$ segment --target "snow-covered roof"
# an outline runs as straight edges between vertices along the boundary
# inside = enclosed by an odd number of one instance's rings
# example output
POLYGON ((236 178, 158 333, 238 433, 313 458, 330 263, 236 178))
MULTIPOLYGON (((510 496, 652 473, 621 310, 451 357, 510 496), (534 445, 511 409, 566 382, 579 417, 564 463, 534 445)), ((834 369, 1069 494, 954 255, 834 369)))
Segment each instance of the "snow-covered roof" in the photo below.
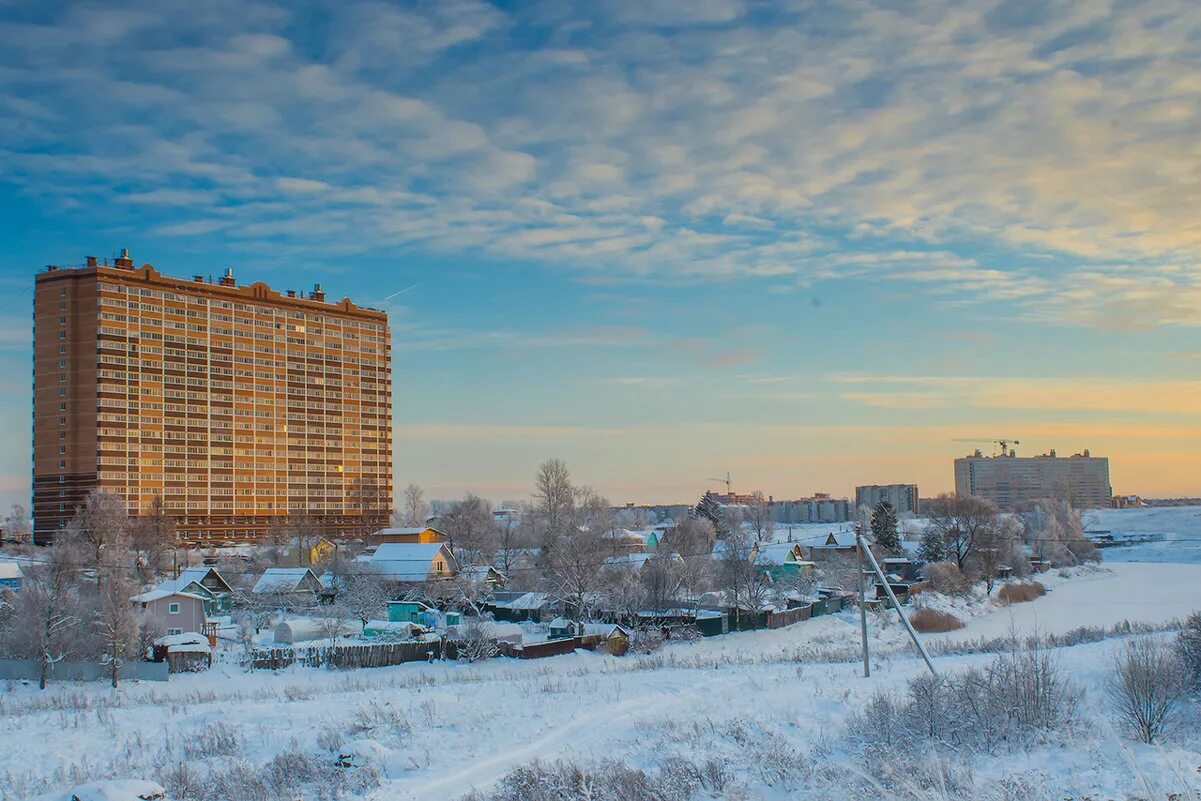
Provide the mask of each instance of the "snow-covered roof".
POLYGON ((22 577, 22 573, 19 565, 15 562, 0 562, 0 580, 17 579, 22 577))
POLYGON ((496 606, 516 610, 534 610, 539 609, 548 604, 549 600, 549 594, 541 592, 528 592, 510 601, 496 604, 496 606))
POLYGON ((796 563, 795 555, 796 543, 773 543, 761 545, 758 551, 759 561, 769 564, 784 564, 785 562, 796 563))
POLYGON ((389 527, 378 530, 372 536, 376 537, 385 536, 415 536, 427 531, 433 531, 441 536, 442 532, 437 529, 430 526, 416 526, 414 527, 389 527))
POLYGON ((447 560, 451 558, 444 543, 382 543, 368 561, 388 578, 405 581, 423 581, 428 578, 432 562, 439 553, 445 551, 447 560))
POLYGON ((654 558, 654 554, 648 553, 630 553, 614 556, 606 557, 603 563, 604 567, 613 568, 622 568, 641 569, 650 559, 654 558))
POLYGON ((489 565, 469 565, 461 569, 460 575, 470 579, 481 581, 486 580, 494 570, 499 576, 499 571, 489 565))
POLYGON ((144 603, 148 603, 170 597, 180 597, 198 600, 203 602, 207 599, 195 593, 179 592, 159 589, 156 589, 134 596, 131 600, 135 602, 144 603))
POLYGON ((849 548, 855 546, 855 535, 854 531, 839 530, 809 537, 798 540, 799 544, 811 548, 849 548))
POLYGON ((171 635, 166 635, 159 637, 154 640, 154 645, 167 647, 192 644, 207 644, 207 638, 202 634, 195 632, 187 632, 179 634, 171 635))
POLYGON ((177 578, 163 580, 154 589, 172 591, 181 591, 190 584, 194 583, 204 588, 205 592, 212 592, 201 583, 210 573, 214 573, 220 581, 228 587, 227 583, 213 567, 200 567, 196 568, 189 568, 182 570, 177 578))
POLYGON ((258 594, 295 591, 302 588, 302 583, 306 575, 312 575, 316 581, 316 577, 309 568, 270 568, 264 572, 253 587, 251 592, 258 594))

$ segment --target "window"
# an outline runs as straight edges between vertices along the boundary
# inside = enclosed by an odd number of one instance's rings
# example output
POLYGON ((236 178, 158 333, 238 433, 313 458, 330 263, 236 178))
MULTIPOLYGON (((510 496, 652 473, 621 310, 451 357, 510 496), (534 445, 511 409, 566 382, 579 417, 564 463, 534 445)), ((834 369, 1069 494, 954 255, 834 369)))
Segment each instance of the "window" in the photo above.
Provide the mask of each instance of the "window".
POLYGON ((66 397, 66 392, 65 388, 60 388, 60 397, 66 397))
MULTIPOLYGON (((62 470, 66 468, 65 460, 60 460, 59 463, 59 469, 62 470)), ((60 475, 60 479, 62 478, 60 475)))
POLYGON ((65 354, 66 350, 65 346, 60 345, 59 349, 59 353, 61 354, 65 354))
POLYGON ((180 635, 184 632, 179 628, 168 628, 168 635, 180 635))
POLYGON ((179 614, 180 610, 180 604, 177 602, 173 602, 168 604, 168 613, 174 615, 179 614))
POLYGON ((65 287, 59 289, 59 297, 64 299, 67 295, 65 287))
POLYGON ((66 447, 65 446, 61 446, 60 445, 59 450, 60 455, 65 455, 66 451, 66 447))
POLYGON ((66 410, 66 404, 64 403, 60 403, 60 407, 59 408, 60 412, 65 412, 66 410))

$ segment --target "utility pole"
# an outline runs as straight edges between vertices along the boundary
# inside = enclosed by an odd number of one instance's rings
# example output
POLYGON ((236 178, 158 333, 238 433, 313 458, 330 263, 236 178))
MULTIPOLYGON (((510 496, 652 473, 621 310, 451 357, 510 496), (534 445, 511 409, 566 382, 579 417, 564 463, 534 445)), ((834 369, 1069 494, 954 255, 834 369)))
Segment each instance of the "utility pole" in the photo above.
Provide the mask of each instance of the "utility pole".
POLYGON ((866 606, 864 600, 864 565, 862 539, 859 535, 858 526, 856 526, 856 539, 858 562, 858 579, 857 583, 859 595, 858 602, 860 614, 862 650, 864 677, 870 678, 869 649, 867 635, 866 606))
MULTIPOLYGON (((904 614, 896 597, 886 577, 872 553, 867 548, 867 542, 862 533, 856 532, 856 539, 858 550, 861 556, 865 553, 881 583, 884 587, 889 598, 901 621, 925 662, 932 675, 939 675, 927 651, 909 621, 904 614)), ((866 635, 864 641, 864 649, 866 655, 866 635)))

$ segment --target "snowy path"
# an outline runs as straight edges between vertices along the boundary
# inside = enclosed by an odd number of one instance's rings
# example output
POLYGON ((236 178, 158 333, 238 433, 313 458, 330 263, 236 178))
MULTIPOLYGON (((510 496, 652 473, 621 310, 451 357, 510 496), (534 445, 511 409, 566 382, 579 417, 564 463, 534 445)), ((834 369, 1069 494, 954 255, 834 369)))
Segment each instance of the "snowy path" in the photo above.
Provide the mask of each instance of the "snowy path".
POLYGON ((640 718, 665 712, 672 708, 687 709, 702 701, 701 692, 716 684, 729 682, 728 677, 718 676, 683 687, 650 687, 644 692, 629 696, 617 704, 602 704, 570 717, 567 723, 554 726, 533 739, 519 744, 513 743, 495 756, 454 767, 424 780, 408 781, 402 779, 387 784, 370 798, 380 801, 401 798, 424 799, 458 797, 474 788, 491 785, 516 765, 538 758, 550 759, 593 749, 599 740, 620 740, 640 718))

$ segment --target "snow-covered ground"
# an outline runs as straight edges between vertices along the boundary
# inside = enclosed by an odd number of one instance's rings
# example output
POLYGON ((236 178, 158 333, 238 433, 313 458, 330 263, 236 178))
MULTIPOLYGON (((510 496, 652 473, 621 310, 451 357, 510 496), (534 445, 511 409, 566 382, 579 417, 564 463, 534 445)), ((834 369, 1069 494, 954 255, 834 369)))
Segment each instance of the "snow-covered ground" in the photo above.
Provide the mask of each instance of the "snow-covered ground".
MULTIPOLYGON (((232 754, 193 758, 223 763, 240 760, 254 769, 282 752, 299 752, 332 762, 339 752, 355 751, 382 770, 382 784, 357 796, 366 799, 445 799, 488 785, 530 759, 619 760, 649 767, 672 755, 720 759, 733 773, 746 798, 833 797, 828 772, 861 769, 844 733, 847 718, 878 687, 898 687, 925 668, 902 647, 904 635, 894 617, 872 616, 873 677, 865 681, 856 662, 815 661, 807 655, 857 647, 858 620, 845 613, 774 631, 749 632, 670 646, 647 658, 580 653, 534 662, 496 660, 475 665, 422 664, 349 672, 302 669, 248 675, 225 663, 206 674, 173 677, 167 685, 129 684, 114 694, 101 685, 56 685, 44 695, 30 686, 9 685, 0 701, 0 785, 8 784, 7 798, 23 798, 95 778, 154 778, 163 765, 180 761, 185 745, 226 723, 237 735, 232 754), (775 768, 789 753, 803 758, 786 772, 775 768)), ((1168 791, 1198 780, 1201 748, 1176 744, 1161 752, 1136 745, 1112 731, 1098 690, 1109 656, 1120 640, 1059 649, 1064 667, 1086 690, 1085 718, 1069 749, 1055 743, 1029 753, 1002 753, 972 766, 978 779, 1021 774, 1026 782, 1074 797, 1134 798, 1141 790, 1135 764, 1168 791)), ((1125 618, 1156 623, 1184 615, 1201 604, 1201 564, 1119 564, 1066 577, 1048 574, 1049 593, 1036 601, 1004 608, 978 604, 966 629, 930 639, 990 637, 1014 628, 1060 633, 1082 625, 1109 625, 1125 618)), ((983 662, 989 656, 935 657, 943 671, 983 662)))
MULTIPOLYGON (((241 766, 255 774, 280 754, 298 753, 329 767, 340 753, 355 753, 351 761, 378 769, 381 783, 346 795, 362 799, 454 799, 475 788, 487 788, 512 768, 534 759, 591 762, 609 759, 648 769, 675 755, 699 764, 714 758, 733 777, 725 797, 747 799, 854 798, 865 765, 846 729, 848 720, 878 688, 897 689, 923 671, 893 613, 871 614, 872 678, 864 679, 857 661, 858 617, 848 612, 772 631, 747 632, 669 646, 652 655, 617 657, 584 652, 537 661, 495 660, 478 664, 421 664, 348 672, 295 668, 277 673, 245 674, 230 661, 205 674, 174 676, 168 684, 128 684, 115 693, 100 685, 55 684, 45 694, 28 685, 9 684, 0 698, 0 799, 61 798, 64 788, 102 778, 162 780, 162 771, 187 760, 193 768, 241 766)), ((1109 627, 1122 621, 1161 624, 1201 608, 1201 560, 1194 558, 1192 539, 1201 539, 1201 509, 1109 510, 1093 516, 1093 526, 1118 532, 1164 534, 1163 542, 1105 550, 1103 566, 1043 574, 1048 594, 1032 602, 1002 608, 986 600, 942 601, 967 622, 966 628, 926 639, 944 646, 1019 633, 1062 634, 1082 626, 1109 627)), ((967 762, 980 787, 1016 782, 1034 798, 1195 798, 1201 790, 1201 743, 1195 731, 1161 748, 1142 747, 1115 730, 1101 688, 1111 655, 1123 642, 1117 639, 1056 649, 1060 663, 1084 695, 1080 723, 1068 734, 1027 750, 1006 750, 967 762)), ((984 655, 934 657, 941 671, 953 671, 991 659, 984 655)))

